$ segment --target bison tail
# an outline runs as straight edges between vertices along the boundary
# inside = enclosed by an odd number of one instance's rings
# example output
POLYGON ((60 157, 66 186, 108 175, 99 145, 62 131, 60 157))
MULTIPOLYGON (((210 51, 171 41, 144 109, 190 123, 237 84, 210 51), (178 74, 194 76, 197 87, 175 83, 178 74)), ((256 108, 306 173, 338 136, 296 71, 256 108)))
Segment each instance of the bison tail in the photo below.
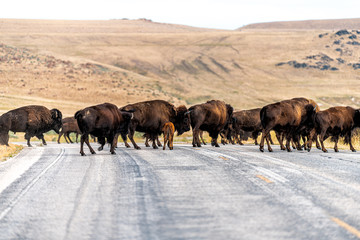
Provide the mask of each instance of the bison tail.
POLYGON ((80 110, 78 111, 74 114, 74 118, 78 120, 78 119, 82 118, 82 111, 80 110))
POLYGON ((78 125, 79 128, 81 133, 85 133, 86 131, 87 130, 83 128, 85 128, 85 124, 83 124, 83 112, 84 111, 80 110, 76 112, 74 116, 74 117, 77 121, 78 125))
POLYGON ((261 124, 264 130, 266 126, 266 107, 263 107, 260 112, 260 116, 261 124))

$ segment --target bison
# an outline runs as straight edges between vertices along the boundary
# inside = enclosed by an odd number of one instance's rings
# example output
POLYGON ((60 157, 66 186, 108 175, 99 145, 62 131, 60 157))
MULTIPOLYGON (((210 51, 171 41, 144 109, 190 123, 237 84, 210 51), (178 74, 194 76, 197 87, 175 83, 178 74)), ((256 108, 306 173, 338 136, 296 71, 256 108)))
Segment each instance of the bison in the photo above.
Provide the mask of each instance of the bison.
POLYGON ((57 109, 49 109, 43 106, 33 105, 18 108, 5 113, 0 117, 0 144, 4 145, 8 145, 9 136, 8 133, 9 131, 18 132, 25 132, 25 138, 27 141, 27 145, 31 147, 30 141, 31 137, 36 136, 45 146, 46 144, 43 133, 53 130, 57 133, 59 133, 59 131, 62 126, 62 113, 57 109))
MULTIPOLYGON (((314 101, 303 98, 296 98, 294 99, 286 100, 279 102, 267 105, 262 108, 260 112, 260 116, 262 127, 263 127, 261 140, 260 145, 260 151, 264 152, 264 140, 266 139, 268 147, 269 152, 273 152, 269 142, 269 133, 272 129, 280 134, 285 134, 286 140, 286 147, 287 151, 291 152, 290 143, 292 138, 298 144, 300 132, 305 128, 312 128, 313 126, 312 119, 317 110, 317 105, 314 101)), ((280 141, 281 149, 286 149, 283 145, 282 141, 280 141)), ((298 147, 299 151, 300 149, 299 143, 298 147)))
MULTIPOLYGON (((312 131, 311 136, 318 134, 321 145, 322 152, 328 152, 324 146, 324 140, 330 136, 335 143, 334 148, 335 152, 338 152, 338 148, 337 144, 340 137, 344 137, 344 142, 350 145, 350 150, 354 152, 356 151, 353 146, 351 140, 351 136, 352 132, 355 128, 360 127, 360 109, 355 110, 354 108, 350 107, 345 107, 340 106, 336 107, 332 107, 326 110, 317 112, 315 115, 314 120, 315 129, 312 131)), ((311 149, 311 143, 313 138, 310 136, 308 147, 308 151, 312 150, 311 149)))
POLYGON ((59 134, 57 142, 60 143, 60 139, 62 135, 64 135, 65 141, 68 143, 73 143, 69 136, 70 133, 76 133, 76 142, 78 142, 78 135, 81 134, 80 130, 78 126, 77 120, 73 117, 67 117, 62 120, 63 126, 62 124, 62 128, 59 134))
POLYGON ((173 150, 173 140, 175 129, 174 124, 170 122, 166 122, 162 130, 163 131, 164 139, 164 143, 163 150, 165 150, 166 146, 167 143, 169 148, 171 150, 173 150))
POLYGON ((216 100, 212 100, 202 104, 195 105, 189 108, 188 114, 190 115, 192 130, 193 128, 193 147, 201 147, 200 138, 199 140, 200 131, 207 131, 212 139, 211 142, 212 146, 219 147, 217 140, 219 134, 222 130, 226 128, 231 124, 232 118, 233 108, 228 104, 222 101, 216 100))
MULTIPOLYGON (((162 133, 162 128, 166 122, 173 122, 175 129, 178 133, 180 135, 185 132, 190 130, 190 123, 188 115, 184 114, 187 112, 187 108, 183 105, 176 107, 172 104, 166 101, 162 100, 149 100, 151 101, 146 101, 127 105, 119 109, 123 111, 127 111, 134 110, 134 116, 129 125, 129 131, 128 135, 135 149, 141 149, 135 142, 133 138, 135 131, 142 132, 146 133, 150 138, 153 142, 153 148, 156 149, 158 148, 155 142, 156 138, 162 133)), ((124 138, 125 147, 131 147, 126 141, 124 138)))
POLYGON ((133 113, 120 111, 116 105, 109 103, 104 103, 97 105, 88 107, 83 109, 76 112, 74 116, 77 121, 79 128, 81 132, 81 139, 80 154, 84 157, 83 145, 85 141, 91 153, 94 154, 96 153, 90 145, 89 140, 89 134, 98 138, 98 142, 102 145, 98 149, 100 152, 105 144, 105 137, 110 145, 111 145, 110 150, 111 154, 115 154, 115 147, 117 143, 115 136, 119 133, 125 139, 128 131, 128 127, 133 113))
MULTIPOLYGON (((233 113, 233 116, 236 120, 233 125, 234 135, 237 142, 241 145, 243 145, 244 144, 240 141, 242 140, 242 135, 246 133, 251 135, 251 136, 255 141, 255 145, 258 145, 257 139, 262 130, 262 127, 260 118, 260 114, 261 108, 256 108, 254 109, 237 111, 233 113)), ((269 136, 271 144, 273 144, 270 135, 269 136)))

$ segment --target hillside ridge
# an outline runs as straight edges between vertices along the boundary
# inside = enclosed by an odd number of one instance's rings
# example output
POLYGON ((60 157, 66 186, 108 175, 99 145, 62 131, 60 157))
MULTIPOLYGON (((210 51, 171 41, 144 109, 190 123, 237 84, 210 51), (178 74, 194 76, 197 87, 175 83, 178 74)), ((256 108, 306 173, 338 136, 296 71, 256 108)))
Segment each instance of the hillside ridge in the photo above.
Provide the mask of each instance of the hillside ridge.
POLYGON ((255 23, 246 25, 237 29, 238 30, 278 30, 330 30, 353 29, 360 29, 360 18, 353 18, 349 19, 339 19, 317 20, 310 20, 288 21, 279 21, 273 22, 255 23))

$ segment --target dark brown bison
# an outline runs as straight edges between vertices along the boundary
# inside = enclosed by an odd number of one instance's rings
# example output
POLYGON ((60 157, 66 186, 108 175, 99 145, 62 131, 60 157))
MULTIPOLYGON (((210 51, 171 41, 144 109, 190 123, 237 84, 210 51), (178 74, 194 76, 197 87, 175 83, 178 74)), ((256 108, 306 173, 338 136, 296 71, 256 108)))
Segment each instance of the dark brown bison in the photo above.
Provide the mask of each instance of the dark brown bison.
POLYGON ((57 133, 59 133, 59 131, 62 126, 62 113, 58 109, 54 109, 50 110, 43 106, 32 105, 26 106, 15 109, 3 114, 0 118, 0 144, 4 145, 8 145, 9 136, 8 133, 9 131, 18 132, 25 132, 25 138, 27 141, 27 145, 31 147, 30 141, 31 137, 35 136, 42 141, 45 146, 46 144, 43 133, 53 130, 57 133))
MULTIPOLYGON (((273 130, 280 134, 285 134, 286 140, 286 147, 287 151, 291 152, 290 143, 292 138, 295 143, 299 143, 299 136, 302 129, 307 128, 313 128, 313 122, 312 120, 315 113, 316 113, 317 105, 314 101, 303 98, 296 98, 294 99, 286 100, 279 102, 267 105, 262 108, 260 112, 260 116, 262 127, 263 127, 261 140, 260 145, 260 151, 264 151, 264 140, 266 139, 269 151, 272 152, 271 146, 269 142, 269 134, 271 130, 273 130)), ((282 141, 280 141, 281 149, 286 149, 283 145, 282 141)), ((301 149, 298 144, 298 149, 301 149)))
POLYGON ((217 139, 220 132, 231 124, 233 108, 229 104, 225 104, 225 102, 217 100, 212 100, 202 104, 195 105, 189 108, 188 114, 190 115, 192 130, 193 128, 193 147, 201 147, 200 138, 199 140, 200 131, 207 131, 212 139, 211 142, 212 145, 218 147, 217 139))
MULTIPOLYGON (((166 101, 162 100, 153 100, 149 101, 141 102, 124 106, 119 110, 127 111, 134 110, 134 116, 130 123, 129 127, 129 131, 128 135, 135 149, 141 149, 135 142, 133 138, 135 131, 142 132, 146 133, 150 138, 153 142, 153 148, 157 148, 155 141, 158 136, 161 135, 163 126, 167 122, 171 122, 174 124, 175 128, 179 135, 185 132, 190 130, 190 124, 189 117, 185 113, 187 112, 187 108, 184 106, 175 107, 174 105, 166 101)), ((131 147, 126 141, 124 138, 125 147, 131 147)))
POLYGON ((76 133, 76 142, 78 142, 78 135, 81 134, 80 130, 78 126, 77 120, 73 117, 67 117, 62 120, 63 126, 62 124, 62 128, 59 134, 57 142, 60 143, 60 139, 62 135, 64 135, 65 141, 68 143, 73 143, 69 136, 70 133, 76 133))
POLYGON ((259 134, 262 130, 263 129, 261 124, 260 115, 261 108, 258 108, 254 109, 237 111, 233 113, 233 116, 236 120, 233 125, 234 133, 236 139, 239 144, 242 145, 241 139, 241 135, 246 133, 244 132, 249 132, 251 133, 251 137, 255 140, 255 145, 258 145, 257 140, 257 138, 259 134))
POLYGON ((174 124, 170 122, 166 122, 162 130, 163 131, 164 139, 164 143, 163 150, 167 149, 166 148, 166 143, 171 151, 172 149, 173 151, 173 140, 175 129, 174 124))
MULTIPOLYGON (((351 140, 351 136, 352 132, 355 128, 360 127, 360 109, 356 110, 351 107, 332 107, 326 110, 317 112, 315 115, 314 120, 315 129, 311 135, 318 134, 321 145, 322 152, 328 152, 324 146, 324 140, 330 136, 335 143, 334 150, 338 153, 338 148, 337 144, 340 137, 344 137, 344 142, 350 145, 350 150, 354 152, 356 151, 353 146, 351 140)), ((308 151, 312 150, 311 149, 311 143, 313 138, 310 136, 308 151)))
POLYGON ((100 152, 105 144, 105 139, 107 139, 107 142, 111 145, 110 150, 111 154, 115 154, 115 147, 117 143, 115 136, 119 133, 125 139, 128 131, 129 123, 133 113, 119 111, 118 107, 116 105, 109 103, 105 103, 85 108, 76 112, 74 117, 77 121, 79 128, 81 132, 81 140, 80 153, 83 157, 85 155, 83 148, 84 141, 89 148, 91 153, 94 154, 96 153, 90 145, 89 140, 89 133, 93 136, 98 138, 98 142, 102 145, 98 149, 100 152))

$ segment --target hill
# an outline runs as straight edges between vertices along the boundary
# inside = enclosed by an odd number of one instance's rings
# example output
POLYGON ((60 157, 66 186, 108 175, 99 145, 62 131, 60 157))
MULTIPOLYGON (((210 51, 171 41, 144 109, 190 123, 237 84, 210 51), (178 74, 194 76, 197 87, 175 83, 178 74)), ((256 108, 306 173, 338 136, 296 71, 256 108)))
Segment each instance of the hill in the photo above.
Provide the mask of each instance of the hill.
POLYGON ((71 21, 29 20, 17 20, 1 19, 0 24, 0 111, 4 112, 9 109, 27 104, 43 104, 49 107, 57 107, 67 115, 71 115, 78 109, 89 105, 109 101, 121 106, 128 103, 151 99, 164 99, 176 104, 192 105, 211 99, 221 99, 240 109, 259 107, 278 100, 301 96, 312 98, 320 104, 322 108, 342 104, 356 106, 360 105, 359 71, 356 67, 359 61, 359 46, 355 43, 360 35, 350 29, 347 35, 339 36, 333 31, 324 30, 248 31, 226 31, 196 28, 178 25, 155 23, 148 20, 71 21))
POLYGON ((250 24, 243 27, 239 28, 239 30, 247 30, 252 29, 261 30, 259 29, 266 30, 330 30, 353 29, 360 29, 360 18, 354 18, 352 19, 339 19, 319 20, 315 20, 293 21, 284 21, 274 22, 258 23, 250 24))

